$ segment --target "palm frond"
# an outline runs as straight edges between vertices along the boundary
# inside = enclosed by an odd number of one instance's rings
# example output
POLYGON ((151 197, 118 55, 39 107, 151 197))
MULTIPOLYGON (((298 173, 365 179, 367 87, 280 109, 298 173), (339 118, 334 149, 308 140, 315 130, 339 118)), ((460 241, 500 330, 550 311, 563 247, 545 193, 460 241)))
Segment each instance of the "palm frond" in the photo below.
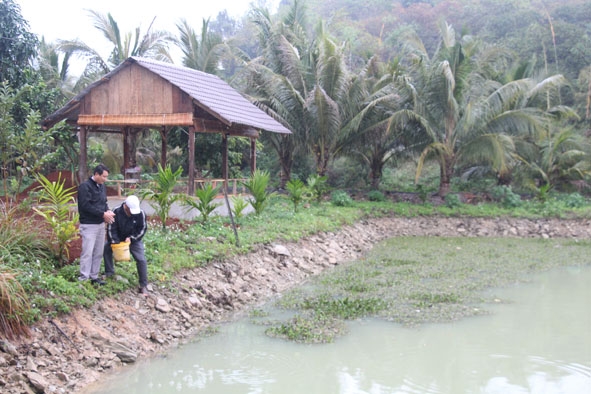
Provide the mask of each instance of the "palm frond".
POLYGON ((463 162, 485 164, 492 168, 495 172, 502 173, 507 172, 515 147, 513 140, 510 136, 503 134, 492 133, 482 135, 477 138, 472 139, 469 143, 462 145, 462 149, 458 151, 458 161, 463 162))

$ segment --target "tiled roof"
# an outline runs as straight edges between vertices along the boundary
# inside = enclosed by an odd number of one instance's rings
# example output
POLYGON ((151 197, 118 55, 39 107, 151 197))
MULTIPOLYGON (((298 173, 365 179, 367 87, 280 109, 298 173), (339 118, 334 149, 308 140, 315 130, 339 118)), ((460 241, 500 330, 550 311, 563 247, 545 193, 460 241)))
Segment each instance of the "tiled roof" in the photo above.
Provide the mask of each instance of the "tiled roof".
POLYGON ((135 62, 160 76, 175 85, 200 103, 201 107, 220 120, 230 125, 236 124, 250 126, 260 129, 281 133, 291 133, 285 127, 254 105, 219 77, 189 68, 183 67, 146 58, 132 57, 135 62))
POLYGON ((43 123, 47 124, 54 123, 78 110, 77 106, 82 98, 95 87, 103 83, 131 62, 138 64, 163 78, 183 91, 198 103, 200 107, 219 120, 229 126, 242 125, 278 133, 291 133, 288 129, 253 104, 220 78, 214 75, 188 68, 145 58, 131 57, 99 80, 90 85, 60 109, 46 118, 43 123))

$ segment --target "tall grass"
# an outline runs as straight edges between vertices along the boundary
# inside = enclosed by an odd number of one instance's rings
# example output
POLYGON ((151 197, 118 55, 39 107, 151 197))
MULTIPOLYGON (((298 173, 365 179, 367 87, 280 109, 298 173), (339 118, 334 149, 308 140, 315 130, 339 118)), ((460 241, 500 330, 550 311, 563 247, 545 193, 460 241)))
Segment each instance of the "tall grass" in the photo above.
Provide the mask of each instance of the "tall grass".
POLYGON ((0 268, 0 298, 0 335, 9 339, 19 338, 18 337, 31 335, 26 319, 26 315, 30 309, 28 300, 25 292, 13 273, 7 270, 0 268))
POLYGON ((50 248, 46 238, 44 229, 38 227, 29 216, 19 213, 17 207, 0 202, 0 240, 0 262, 16 268, 23 263, 44 259, 49 259, 51 256, 50 248))

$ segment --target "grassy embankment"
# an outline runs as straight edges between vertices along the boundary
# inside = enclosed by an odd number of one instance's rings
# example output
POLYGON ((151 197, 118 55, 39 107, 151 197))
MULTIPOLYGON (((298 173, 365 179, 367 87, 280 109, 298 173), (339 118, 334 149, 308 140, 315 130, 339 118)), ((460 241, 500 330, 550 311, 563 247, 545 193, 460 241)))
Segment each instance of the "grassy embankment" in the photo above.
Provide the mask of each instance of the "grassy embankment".
MULTIPOLYGON (((355 201, 347 206, 337 206, 328 201, 310 205, 295 212, 292 205, 285 197, 276 196, 261 215, 249 215, 239 219, 239 246, 235 241, 234 234, 228 217, 213 217, 208 223, 188 222, 163 230, 157 225, 152 225, 145 239, 149 264, 149 279, 156 286, 165 285, 181 269, 202 266, 216 260, 221 260, 235 254, 247 253, 254 245, 274 241, 295 241, 310 234, 325 231, 334 231, 345 225, 369 216, 373 217, 395 215, 405 216, 426 215, 494 217, 496 216, 537 217, 591 217, 591 206, 585 202, 574 204, 569 202, 568 196, 562 199, 549 199, 544 202, 528 202, 517 208, 504 208, 501 204, 491 203, 478 205, 454 204, 435 206, 428 203, 417 205, 387 201, 355 201)), ((1 227, 7 243, 3 250, 2 271, 13 273, 27 295, 30 307, 26 317, 27 321, 32 322, 41 318, 69 312, 72 308, 91 305, 102 297, 115 295, 135 286, 137 282, 135 263, 118 263, 117 272, 124 280, 110 282, 107 286, 96 288, 89 283, 77 283, 78 263, 58 267, 49 256, 37 234, 31 232, 26 223, 5 223, 1 227)), ((347 296, 335 302, 352 303, 346 308, 381 311, 387 309, 382 302, 366 301, 372 297, 362 297, 357 300, 347 296)), ((444 301, 465 300, 465 296, 452 293, 439 294, 440 290, 432 293, 410 295, 420 303, 433 303, 432 297, 443 297, 444 301)), ((326 304, 331 308, 335 307, 327 296, 326 301, 308 301, 317 306, 326 304)), ((398 264, 408 269, 411 265, 403 262, 389 264, 394 267, 398 264)))

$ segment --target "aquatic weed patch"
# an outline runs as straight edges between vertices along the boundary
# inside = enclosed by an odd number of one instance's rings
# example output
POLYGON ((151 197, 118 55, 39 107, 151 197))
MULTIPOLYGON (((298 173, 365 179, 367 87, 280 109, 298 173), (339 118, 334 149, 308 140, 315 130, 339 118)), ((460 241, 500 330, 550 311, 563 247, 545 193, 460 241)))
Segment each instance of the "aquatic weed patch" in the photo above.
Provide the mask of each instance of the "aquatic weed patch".
POLYGON ((345 331, 345 327, 342 321, 319 313, 306 316, 302 315, 298 315, 285 322, 273 326, 267 329, 265 333, 270 336, 289 340, 302 343, 327 343, 331 342, 337 337, 342 335, 345 331))
POLYGON ((301 308, 311 310, 319 314, 348 320, 374 315, 388 307, 388 305, 384 300, 376 298, 351 298, 347 297, 341 298, 333 298, 329 295, 320 295, 322 296, 307 299, 302 302, 301 308))
POLYGON ((528 281, 531 274, 555 268, 590 264, 587 256, 591 253, 591 242, 559 239, 450 238, 436 237, 396 237, 380 243, 362 259, 343 264, 313 279, 306 287, 287 292, 278 305, 283 308, 307 312, 296 320, 279 324, 286 327, 295 324, 306 327, 321 323, 316 316, 327 316, 342 321, 366 317, 381 318, 411 327, 422 323, 454 321, 469 316, 487 314, 486 304, 494 300, 484 298, 482 290, 528 281))

